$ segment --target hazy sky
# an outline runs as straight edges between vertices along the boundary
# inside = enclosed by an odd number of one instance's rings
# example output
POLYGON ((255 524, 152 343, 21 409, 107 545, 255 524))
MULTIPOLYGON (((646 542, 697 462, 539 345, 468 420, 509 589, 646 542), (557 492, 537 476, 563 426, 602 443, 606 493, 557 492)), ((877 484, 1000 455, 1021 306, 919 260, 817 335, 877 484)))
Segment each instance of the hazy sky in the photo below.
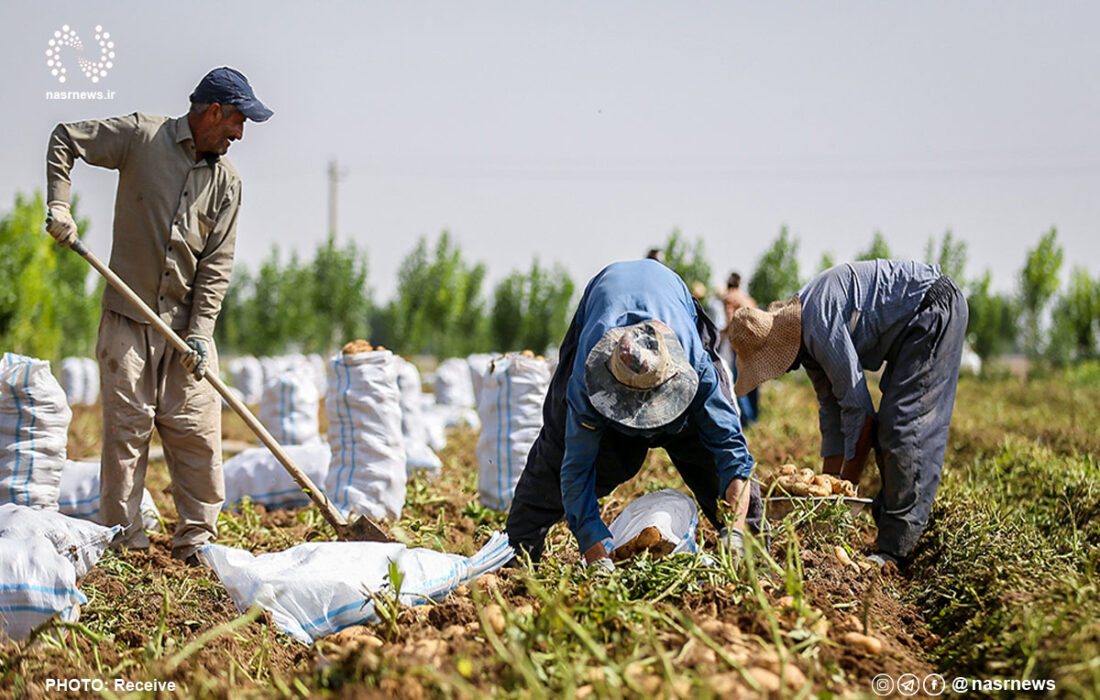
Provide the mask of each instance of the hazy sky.
MULTIPOLYGON (((486 262, 492 282, 538 257, 565 264, 580 285, 611 260, 638 257, 676 228, 705 240, 718 283, 731 268, 747 272, 784 224, 801 239, 803 274, 813 271, 826 249, 840 260, 854 257, 880 229, 897 257, 922 257, 927 239, 950 229, 970 243, 970 275, 991 267, 996 288, 1008 289, 1038 235, 1057 225, 1068 262, 1100 275, 1100 5, 1095 3, 983 2, 457 2, 5 2, 0 8, 3 166, 0 170, 0 211, 9 209, 16 193, 43 187, 46 138, 55 123, 131 113, 182 115, 194 84, 213 66, 230 65, 243 71, 276 116, 264 124, 250 124, 228 154, 244 180, 237 260, 254 269, 273 244, 309 254, 327 233, 326 162, 337 157, 347 173, 341 185, 340 236, 366 246, 377 299, 392 295, 398 265, 419 237, 450 229, 468 258, 486 262), (48 41, 65 24, 80 34, 84 57, 99 58, 95 27, 110 33, 116 55, 109 73, 95 86, 78 71, 76 48, 60 49, 70 78, 61 86, 46 64, 48 41), (114 90, 111 100, 47 101, 47 90, 114 90)), ((73 175, 84 213, 92 219, 91 246, 107 257, 116 174, 80 165, 73 175)))

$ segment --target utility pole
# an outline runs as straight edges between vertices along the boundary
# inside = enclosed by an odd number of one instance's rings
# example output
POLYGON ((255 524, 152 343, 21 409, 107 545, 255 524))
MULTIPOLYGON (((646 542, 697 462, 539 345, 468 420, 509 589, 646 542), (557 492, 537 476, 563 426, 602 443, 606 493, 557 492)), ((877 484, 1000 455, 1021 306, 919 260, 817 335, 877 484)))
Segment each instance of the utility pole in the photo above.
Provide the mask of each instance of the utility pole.
POLYGON ((335 240, 338 228, 338 182, 346 176, 346 171, 341 170, 336 159, 329 161, 328 166, 329 196, 329 236, 331 240, 335 240))

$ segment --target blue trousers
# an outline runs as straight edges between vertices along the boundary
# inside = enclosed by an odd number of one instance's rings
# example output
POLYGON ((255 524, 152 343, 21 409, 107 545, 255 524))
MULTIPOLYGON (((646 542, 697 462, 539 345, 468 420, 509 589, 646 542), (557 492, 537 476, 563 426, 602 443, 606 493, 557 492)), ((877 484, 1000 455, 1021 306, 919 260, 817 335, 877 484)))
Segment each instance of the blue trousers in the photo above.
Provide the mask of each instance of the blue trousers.
POLYGON ((908 557, 926 527, 941 477, 968 318, 966 298, 951 279, 944 276, 926 292, 925 300, 887 355, 887 365, 880 382, 882 397, 878 413, 876 457, 883 485, 871 507, 878 529, 877 549, 898 558, 908 557))

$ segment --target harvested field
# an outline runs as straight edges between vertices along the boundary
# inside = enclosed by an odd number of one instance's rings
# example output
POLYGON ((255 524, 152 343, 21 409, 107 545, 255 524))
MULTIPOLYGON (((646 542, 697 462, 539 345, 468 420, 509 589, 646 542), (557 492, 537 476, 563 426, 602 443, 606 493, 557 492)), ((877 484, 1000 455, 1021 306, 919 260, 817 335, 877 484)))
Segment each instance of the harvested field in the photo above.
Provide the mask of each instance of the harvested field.
MULTIPOLYGON (((1010 379, 996 382, 962 381, 942 491, 934 517, 912 567, 880 573, 864 561, 874 536, 870 517, 832 508, 790 517, 776 528, 767 549, 741 566, 692 554, 655 560, 644 553, 605 577, 580 568, 575 543, 563 524, 551 531, 545 563, 537 569, 509 568, 460 589, 439 604, 406 609, 376 624, 347 630, 308 647, 277 631, 263 612, 239 613, 210 570, 188 568, 168 557, 170 537, 156 534, 149 553, 108 554, 80 585, 89 599, 76 625, 57 623, 29 642, 4 645, 0 653, 0 697, 55 697, 49 679, 101 679, 114 696, 114 680, 176 682, 163 696, 198 697, 701 697, 870 696, 874 676, 902 674, 1056 680, 1056 695, 1086 697, 1100 692, 1100 609, 1093 576, 1100 537, 1100 473, 1094 451, 1100 416, 1100 386, 1069 385, 1063 378, 1028 384, 1010 379)), ((386 526, 405 544, 470 555, 505 519, 477 505, 474 432, 452 432, 439 480, 412 480, 403 518, 386 526)), ((764 418, 747 436, 763 476, 785 463, 817 467, 816 407, 808 383, 787 380, 772 385, 762 398, 764 418)), ((315 508, 275 512, 247 504, 222 516, 220 542, 258 553, 333 535, 315 508)), ((608 521, 642 492, 683 485, 662 452, 654 452, 638 477, 605 499, 604 516, 608 521)), ((98 414, 94 408, 75 411, 69 455, 78 458, 98 451, 98 414)), ((149 486, 169 527, 175 517, 163 464, 152 466, 149 486)), ((227 412, 224 432, 231 440, 248 438, 243 425, 227 412)), ((699 524, 706 551, 716 556, 716 531, 705 521, 699 524)), ((875 488, 871 468, 864 489, 875 488)))

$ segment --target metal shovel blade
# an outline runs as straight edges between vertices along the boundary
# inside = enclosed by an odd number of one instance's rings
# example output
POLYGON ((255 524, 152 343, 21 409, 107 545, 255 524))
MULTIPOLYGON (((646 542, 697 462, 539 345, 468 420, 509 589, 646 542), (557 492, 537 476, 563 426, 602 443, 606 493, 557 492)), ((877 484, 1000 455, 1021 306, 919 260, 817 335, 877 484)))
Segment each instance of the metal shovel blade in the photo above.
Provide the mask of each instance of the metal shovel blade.
POLYGON ((339 541, 393 542, 392 538, 385 533, 379 526, 370 519, 365 517, 359 517, 335 527, 339 541))

